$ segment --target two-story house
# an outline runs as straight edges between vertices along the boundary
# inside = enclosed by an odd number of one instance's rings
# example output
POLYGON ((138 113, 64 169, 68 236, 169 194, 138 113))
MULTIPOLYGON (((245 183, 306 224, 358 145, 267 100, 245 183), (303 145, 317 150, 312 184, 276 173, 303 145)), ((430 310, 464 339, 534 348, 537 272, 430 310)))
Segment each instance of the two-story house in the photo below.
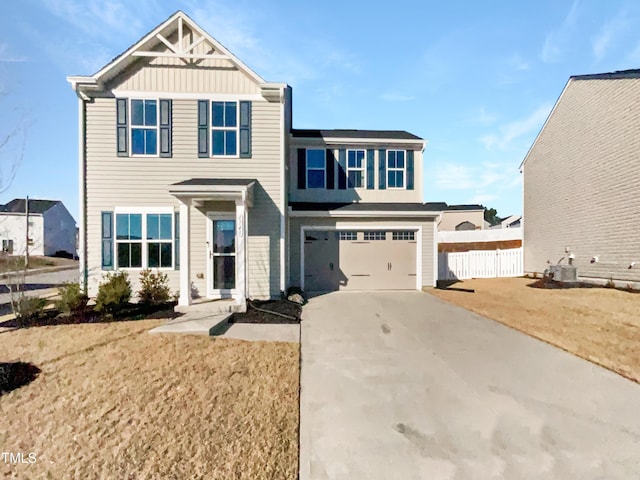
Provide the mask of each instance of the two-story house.
POLYGON ((172 289, 180 291, 179 304, 188 306, 194 298, 233 298, 241 305, 246 298, 275 298, 292 285, 308 290, 365 289, 415 289, 435 285, 437 268, 436 229, 439 212, 422 203, 422 157, 425 141, 404 131, 300 130, 292 129, 291 89, 287 84, 267 82, 181 12, 176 13, 94 75, 67 78, 78 95, 81 217, 79 238, 82 280, 91 296, 106 272, 127 269, 135 282, 141 269, 150 268, 167 272, 172 289))

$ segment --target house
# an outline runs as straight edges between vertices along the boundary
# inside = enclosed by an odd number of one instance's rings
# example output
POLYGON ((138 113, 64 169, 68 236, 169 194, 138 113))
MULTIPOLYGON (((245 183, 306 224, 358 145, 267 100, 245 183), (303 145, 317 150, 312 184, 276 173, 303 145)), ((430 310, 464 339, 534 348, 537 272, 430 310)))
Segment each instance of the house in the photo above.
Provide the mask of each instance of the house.
POLYGON ((491 226, 490 225, 490 229, 520 228, 523 220, 521 215, 511 215, 501 220, 497 225, 491 226))
POLYGON ((293 285, 309 290, 419 289, 436 284, 437 270, 436 228, 440 213, 421 201, 424 140, 405 131, 324 130, 294 130, 292 122, 292 89, 285 83, 267 82, 180 10, 95 74, 67 78, 78 97, 80 136, 80 258, 83 282, 92 296, 106 272, 126 269, 134 282, 143 268, 154 268, 167 273, 172 290, 179 290, 179 305, 189 305, 195 298, 232 298, 242 306, 246 298, 276 298, 293 285))
POLYGON ((638 187, 640 176, 640 145, 639 141, 640 115, 637 107, 640 96, 640 69, 609 73, 574 76, 569 79, 549 116, 522 163, 524 211, 524 253, 525 271, 542 273, 549 265, 571 260, 582 278, 640 281, 640 191, 638 187))
POLYGON ((485 228, 484 211, 484 206, 475 204, 467 205, 447 205, 445 202, 440 204, 434 204, 435 208, 442 210, 442 215, 438 227, 438 231, 481 230, 485 228))
MULTIPOLYGON (((55 200, 29 199, 28 204, 28 249, 30 255, 51 256, 58 254, 76 256, 75 239, 76 222, 62 202, 55 200)), ((13 199, 5 205, 0 206, 0 238, 2 242, 2 251, 9 254, 24 255, 27 249, 27 204, 25 199, 13 199)))

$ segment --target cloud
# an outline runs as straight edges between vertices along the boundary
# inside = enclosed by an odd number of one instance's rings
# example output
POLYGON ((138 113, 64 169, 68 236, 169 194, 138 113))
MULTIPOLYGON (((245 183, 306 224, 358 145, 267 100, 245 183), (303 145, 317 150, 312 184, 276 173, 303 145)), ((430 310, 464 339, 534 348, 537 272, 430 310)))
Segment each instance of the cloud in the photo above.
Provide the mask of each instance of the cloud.
POLYGON ((503 125, 498 128, 498 132, 485 135, 478 139, 484 145, 487 150, 492 150, 495 146, 503 150, 509 148, 514 141, 540 128, 548 116, 553 106, 550 102, 545 102, 538 107, 530 114, 526 117, 503 125))
POLYGON ((519 71, 525 71, 530 69, 530 64, 523 59, 519 54, 515 54, 510 57, 508 62, 510 66, 519 71))
POLYGON ((6 43, 0 43, 0 63, 18 63, 27 61, 26 57, 16 56, 9 52, 9 45, 6 43))
POLYGON ((619 37, 628 30, 631 25, 627 13, 622 9, 614 18, 604 23, 596 36, 592 39, 592 52, 596 61, 602 60, 606 54, 619 37))
POLYGON ((415 97, 394 92, 390 92, 388 93, 383 94, 379 97, 384 101, 389 102, 407 102, 415 99, 415 97))
POLYGON ((487 205, 491 203, 493 201, 498 199, 499 197, 497 195, 491 194, 478 194, 470 198, 469 203, 474 204, 487 205))
POLYGON ((484 106, 481 107, 474 111, 470 119, 471 122, 480 124, 484 125, 488 125, 492 124, 497 120, 497 116, 487 112, 484 106))
POLYGON ((545 40, 540 55, 541 60, 546 63, 555 63, 560 61, 565 51, 571 35, 575 29, 578 12, 579 0, 574 0, 570 9, 562 23, 557 29, 553 30, 546 35, 545 40))

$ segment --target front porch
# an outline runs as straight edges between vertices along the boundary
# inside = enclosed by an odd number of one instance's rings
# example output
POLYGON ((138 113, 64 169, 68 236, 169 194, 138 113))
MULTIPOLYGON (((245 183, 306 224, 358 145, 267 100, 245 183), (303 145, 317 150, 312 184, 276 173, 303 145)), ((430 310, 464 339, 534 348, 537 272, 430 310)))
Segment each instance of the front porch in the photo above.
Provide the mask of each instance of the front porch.
POLYGON ((180 293, 178 302, 179 308, 191 307, 191 309, 217 310, 224 300, 232 301, 234 308, 230 308, 226 304, 227 311, 244 311, 248 292, 247 269, 247 243, 248 209, 253 206, 253 188, 256 182, 252 179, 212 179, 207 178, 186 180, 169 186, 169 192, 180 201, 179 229, 180 273, 180 293), (205 231, 193 226, 199 224, 194 216, 203 216, 205 231), (196 271, 194 276, 194 265, 203 266, 196 271), (195 287, 195 279, 204 290, 195 287), (220 304, 212 300, 221 300, 220 304))

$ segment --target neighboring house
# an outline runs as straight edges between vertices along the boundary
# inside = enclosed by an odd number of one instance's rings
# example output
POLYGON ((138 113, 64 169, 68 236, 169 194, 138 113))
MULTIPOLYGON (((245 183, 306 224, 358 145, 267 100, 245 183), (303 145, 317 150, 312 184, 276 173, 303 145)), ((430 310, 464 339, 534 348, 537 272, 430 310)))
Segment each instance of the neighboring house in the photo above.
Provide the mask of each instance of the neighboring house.
POLYGON ((403 131, 323 130, 292 129, 292 92, 288 84, 267 82, 181 12, 177 12, 96 74, 68 78, 79 98, 81 219, 79 236, 82 279, 93 296, 104 274, 113 270, 127 270, 135 282, 142 268, 156 268, 167 273, 172 290, 180 290, 179 303, 187 306, 195 297, 233 298, 241 305, 246 298, 276 298, 291 285, 308 290, 367 289, 418 289, 435 285, 437 274, 436 226, 441 212, 422 202, 423 139, 403 131))
POLYGON ((436 204, 442 211, 442 216, 438 226, 438 231, 471 230, 485 229, 484 210, 484 206, 472 204, 470 205, 449 205, 443 203, 441 204, 436 204))
POLYGON ((500 221, 500 223, 496 225, 490 227, 490 229, 520 228, 522 221, 522 216, 518 215, 512 215, 507 217, 500 221))
POLYGON ((555 264, 562 260, 566 263, 571 255, 580 277, 640 282, 640 188, 640 144, 638 140, 640 117, 637 105, 640 98, 640 69, 610 73, 574 76, 569 79, 556 104, 521 165, 524 189, 524 237, 525 271, 542 273, 549 264, 555 264))
MULTIPOLYGON (((76 222, 61 201, 29 199, 29 213, 28 218, 29 239, 28 246, 29 254, 50 256, 60 253, 76 256, 76 222)), ((27 243, 27 222, 26 203, 25 199, 15 199, 0 207, 0 239, 2 239, 2 251, 10 254, 21 255, 25 254, 27 243)))

